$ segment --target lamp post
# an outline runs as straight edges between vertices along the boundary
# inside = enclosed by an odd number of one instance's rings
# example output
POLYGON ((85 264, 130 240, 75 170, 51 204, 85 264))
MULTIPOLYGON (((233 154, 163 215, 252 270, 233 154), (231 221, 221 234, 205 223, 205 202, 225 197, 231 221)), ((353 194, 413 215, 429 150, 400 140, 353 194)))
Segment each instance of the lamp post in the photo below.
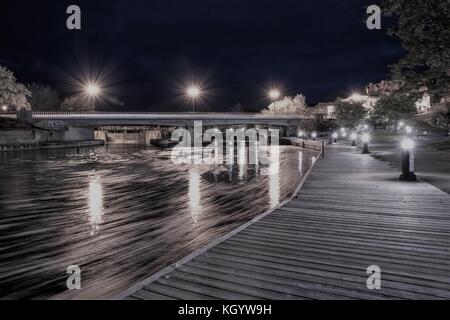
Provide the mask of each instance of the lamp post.
POLYGON ((281 95, 280 91, 277 89, 272 89, 269 93, 269 97, 271 98, 274 105, 274 114, 276 111, 276 104, 277 98, 278 100, 281 95))
POLYGON ((188 97, 192 100, 192 113, 195 113, 195 106, 196 100, 201 94, 201 90, 196 86, 191 86, 187 88, 186 93, 188 97))
POLYGON ((313 132, 311 136, 314 142, 315 140, 316 142, 317 137, 317 133, 315 132, 313 132))
POLYGON ((368 133, 364 133, 361 137, 361 141, 363 142, 363 149, 362 153, 365 154, 371 153, 369 152, 369 148, 370 136, 368 133))
POLYGON ((2 105, 1 107, 1 111, 6 113, 8 110, 8 106, 6 105, 2 105))
POLYGON ((356 144, 357 134, 353 132, 352 132, 350 136, 350 138, 352 141, 352 146, 356 146, 356 144))
POLYGON ((415 181, 418 179, 417 178, 414 172, 414 154, 413 150, 415 145, 414 141, 410 138, 405 138, 401 143, 401 147, 403 151, 402 154, 402 173, 400 176, 400 180, 405 181, 415 181))

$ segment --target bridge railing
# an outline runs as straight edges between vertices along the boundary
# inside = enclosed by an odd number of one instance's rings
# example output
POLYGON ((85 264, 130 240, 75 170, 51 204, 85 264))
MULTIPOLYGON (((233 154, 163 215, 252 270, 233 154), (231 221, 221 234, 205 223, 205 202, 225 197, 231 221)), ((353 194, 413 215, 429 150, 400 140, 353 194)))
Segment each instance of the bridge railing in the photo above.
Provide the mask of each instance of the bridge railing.
POLYGON ((190 120, 213 119, 282 119, 286 120, 291 119, 301 119, 306 117, 297 114, 259 113, 157 113, 135 112, 33 112, 31 116, 35 119, 170 119, 168 120, 177 119, 190 120))

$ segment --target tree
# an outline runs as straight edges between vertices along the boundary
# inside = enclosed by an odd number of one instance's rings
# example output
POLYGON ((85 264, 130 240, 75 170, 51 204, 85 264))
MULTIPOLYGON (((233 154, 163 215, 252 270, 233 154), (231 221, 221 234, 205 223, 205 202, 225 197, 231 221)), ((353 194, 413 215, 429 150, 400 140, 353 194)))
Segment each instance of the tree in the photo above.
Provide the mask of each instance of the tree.
POLYGON ((87 97, 76 95, 77 96, 72 96, 65 99, 64 100, 61 104, 61 111, 70 112, 83 112, 94 111, 93 105, 89 100, 87 97))
POLYGON ((262 113, 275 113, 298 114, 303 114, 306 110, 306 97, 302 94, 298 94, 294 97, 285 97, 281 100, 279 100, 274 103, 272 102, 267 108, 262 111, 262 113))
POLYGON ((403 47, 408 51, 407 55, 392 67, 392 74, 394 79, 402 82, 402 91, 411 93, 415 92, 419 97, 426 91, 432 98, 434 102, 449 94, 450 90, 450 8, 449 0, 384 0, 382 6, 386 15, 397 17, 397 25, 389 30, 390 34, 398 37, 402 42, 403 47))
POLYGON ((318 131, 319 132, 328 132, 333 131, 335 130, 337 126, 336 121, 335 121, 331 119, 325 119, 322 117, 316 117, 314 121, 314 130, 318 131))
POLYGON ((0 105, 6 105, 15 110, 31 110, 31 106, 27 100, 27 98, 31 97, 31 93, 22 83, 18 83, 12 71, 11 71, 5 67, 0 66, 0 105))
POLYGON ((37 111, 55 111, 59 110, 60 106, 60 97, 58 92, 47 85, 33 83, 26 86, 31 93, 31 97, 27 98, 31 106, 32 110, 37 111))
POLYGON ((432 121, 433 125, 437 127, 445 129, 449 129, 450 127, 450 110, 447 110, 447 112, 440 112, 433 114, 432 121))
POLYGON ((335 106, 335 111, 334 113, 338 124, 343 127, 350 128, 355 128, 364 120, 367 115, 367 111, 360 102, 339 100, 338 101, 335 106))
POLYGON ((417 114, 417 109, 415 103, 415 99, 413 95, 409 95, 401 92, 397 92, 390 95, 383 96, 378 100, 373 109, 370 116, 372 121, 383 122, 381 123, 394 125, 401 120, 408 120, 413 118, 417 114))

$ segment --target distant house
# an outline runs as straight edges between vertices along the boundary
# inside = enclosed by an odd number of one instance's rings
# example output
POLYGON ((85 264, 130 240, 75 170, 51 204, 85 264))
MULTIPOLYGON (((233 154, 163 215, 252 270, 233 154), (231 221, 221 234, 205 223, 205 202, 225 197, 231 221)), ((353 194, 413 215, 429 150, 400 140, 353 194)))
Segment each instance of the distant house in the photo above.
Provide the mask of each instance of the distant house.
MULTIPOLYGON (((375 84, 371 83, 365 87, 366 95, 363 96, 364 106, 369 109, 373 108, 381 95, 389 95, 396 91, 400 89, 400 83, 390 80, 384 80, 375 84)), ((422 114, 431 112, 432 107, 431 98, 428 94, 424 94, 423 97, 416 102, 416 106, 418 114, 422 114)))
POLYGON ((319 103, 315 106, 311 108, 310 107, 312 115, 316 118, 329 119, 335 119, 335 112, 336 108, 335 106, 336 102, 323 102, 319 103))

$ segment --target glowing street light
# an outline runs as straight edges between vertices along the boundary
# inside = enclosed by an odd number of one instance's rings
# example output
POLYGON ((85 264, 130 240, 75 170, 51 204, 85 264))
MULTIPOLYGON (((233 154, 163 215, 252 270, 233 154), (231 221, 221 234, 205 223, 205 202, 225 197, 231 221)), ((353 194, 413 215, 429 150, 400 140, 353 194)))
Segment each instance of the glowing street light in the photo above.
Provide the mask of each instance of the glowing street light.
POLYGON ((410 138, 406 138, 402 140, 401 145, 402 151, 403 149, 402 156, 402 173, 400 176, 400 180, 405 181, 414 181, 418 180, 414 172, 414 152, 413 152, 415 145, 414 141, 410 138))
POLYGON ((398 126, 401 130, 403 128, 405 124, 403 123, 405 122, 401 121, 398 123, 398 126))
POLYGON ((95 101, 97 97, 101 94, 101 90, 99 86, 95 83, 94 82, 90 82, 85 85, 84 88, 85 93, 87 94, 90 99, 92 103, 92 109, 95 110, 95 101))
POLYGON ((411 134, 413 130, 412 129, 410 126, 406 126, 405 129, 406 134, 409 135, 411 134))
POLYGON ((186 89, 186 93, 189 98, 192 99, 193 107, 193 113, 195 113, 195 103, 197 98, 201 95, 201 91, 199 87, 195 86, 191 86, 186 89))
POLYGON ((414 149, 415 145, 415 142, 410 138, 406 138, 402 140, 401 144, 401 148, 404 150, 410 150, 414 149))
POLYGON ((3 105, 2 104, 1 109, 3 112, 7 112, 8 110, 8 106, 7 105, 3 105))
POLYGON ((370 135, 367 133, 363 133, 361 137, 361 141, 363 142, 363 149, 362 153, 365 154, 371 153, 369 151, 369 146, 368 146, 371 139, 370 135))
POLYGON ((100 88, 94 83, 90 83, 85 86, 85 92, 91 97, 97 97, 100 93, 100 88))
POLYGON ((350 97, 351 100, 355 102, 359 102, 363 100, 363 96, 358 93, 353 93, 350 97))
POLYGON ((356 146, 356 144, 357 134, 354 132, 353 131, 350 135, 350 139, 352 140, 352 146, 356 146))
POLYGON ((281 92, 277 89, 271 89, 269 93, 269 97, 270 97, 274 105, 274 114, 276 111, 276 101, 280 98, 281 94, 281 92))
POLYGON ((313 141, 316 141, 317 137, 317 133, 315 132, 313 132, 311 136, 313 139, 313 141))
POLYGON ((334 141, 335 144, 337 142, 338 134, 339 133, 335 132, 332 134, 332 137, 334 141))
POLYGON ((270 99, 271 98, 273 100, 278 100, 281 95, 280 91, 278 89, 274 89, 269 92, 270 99))

